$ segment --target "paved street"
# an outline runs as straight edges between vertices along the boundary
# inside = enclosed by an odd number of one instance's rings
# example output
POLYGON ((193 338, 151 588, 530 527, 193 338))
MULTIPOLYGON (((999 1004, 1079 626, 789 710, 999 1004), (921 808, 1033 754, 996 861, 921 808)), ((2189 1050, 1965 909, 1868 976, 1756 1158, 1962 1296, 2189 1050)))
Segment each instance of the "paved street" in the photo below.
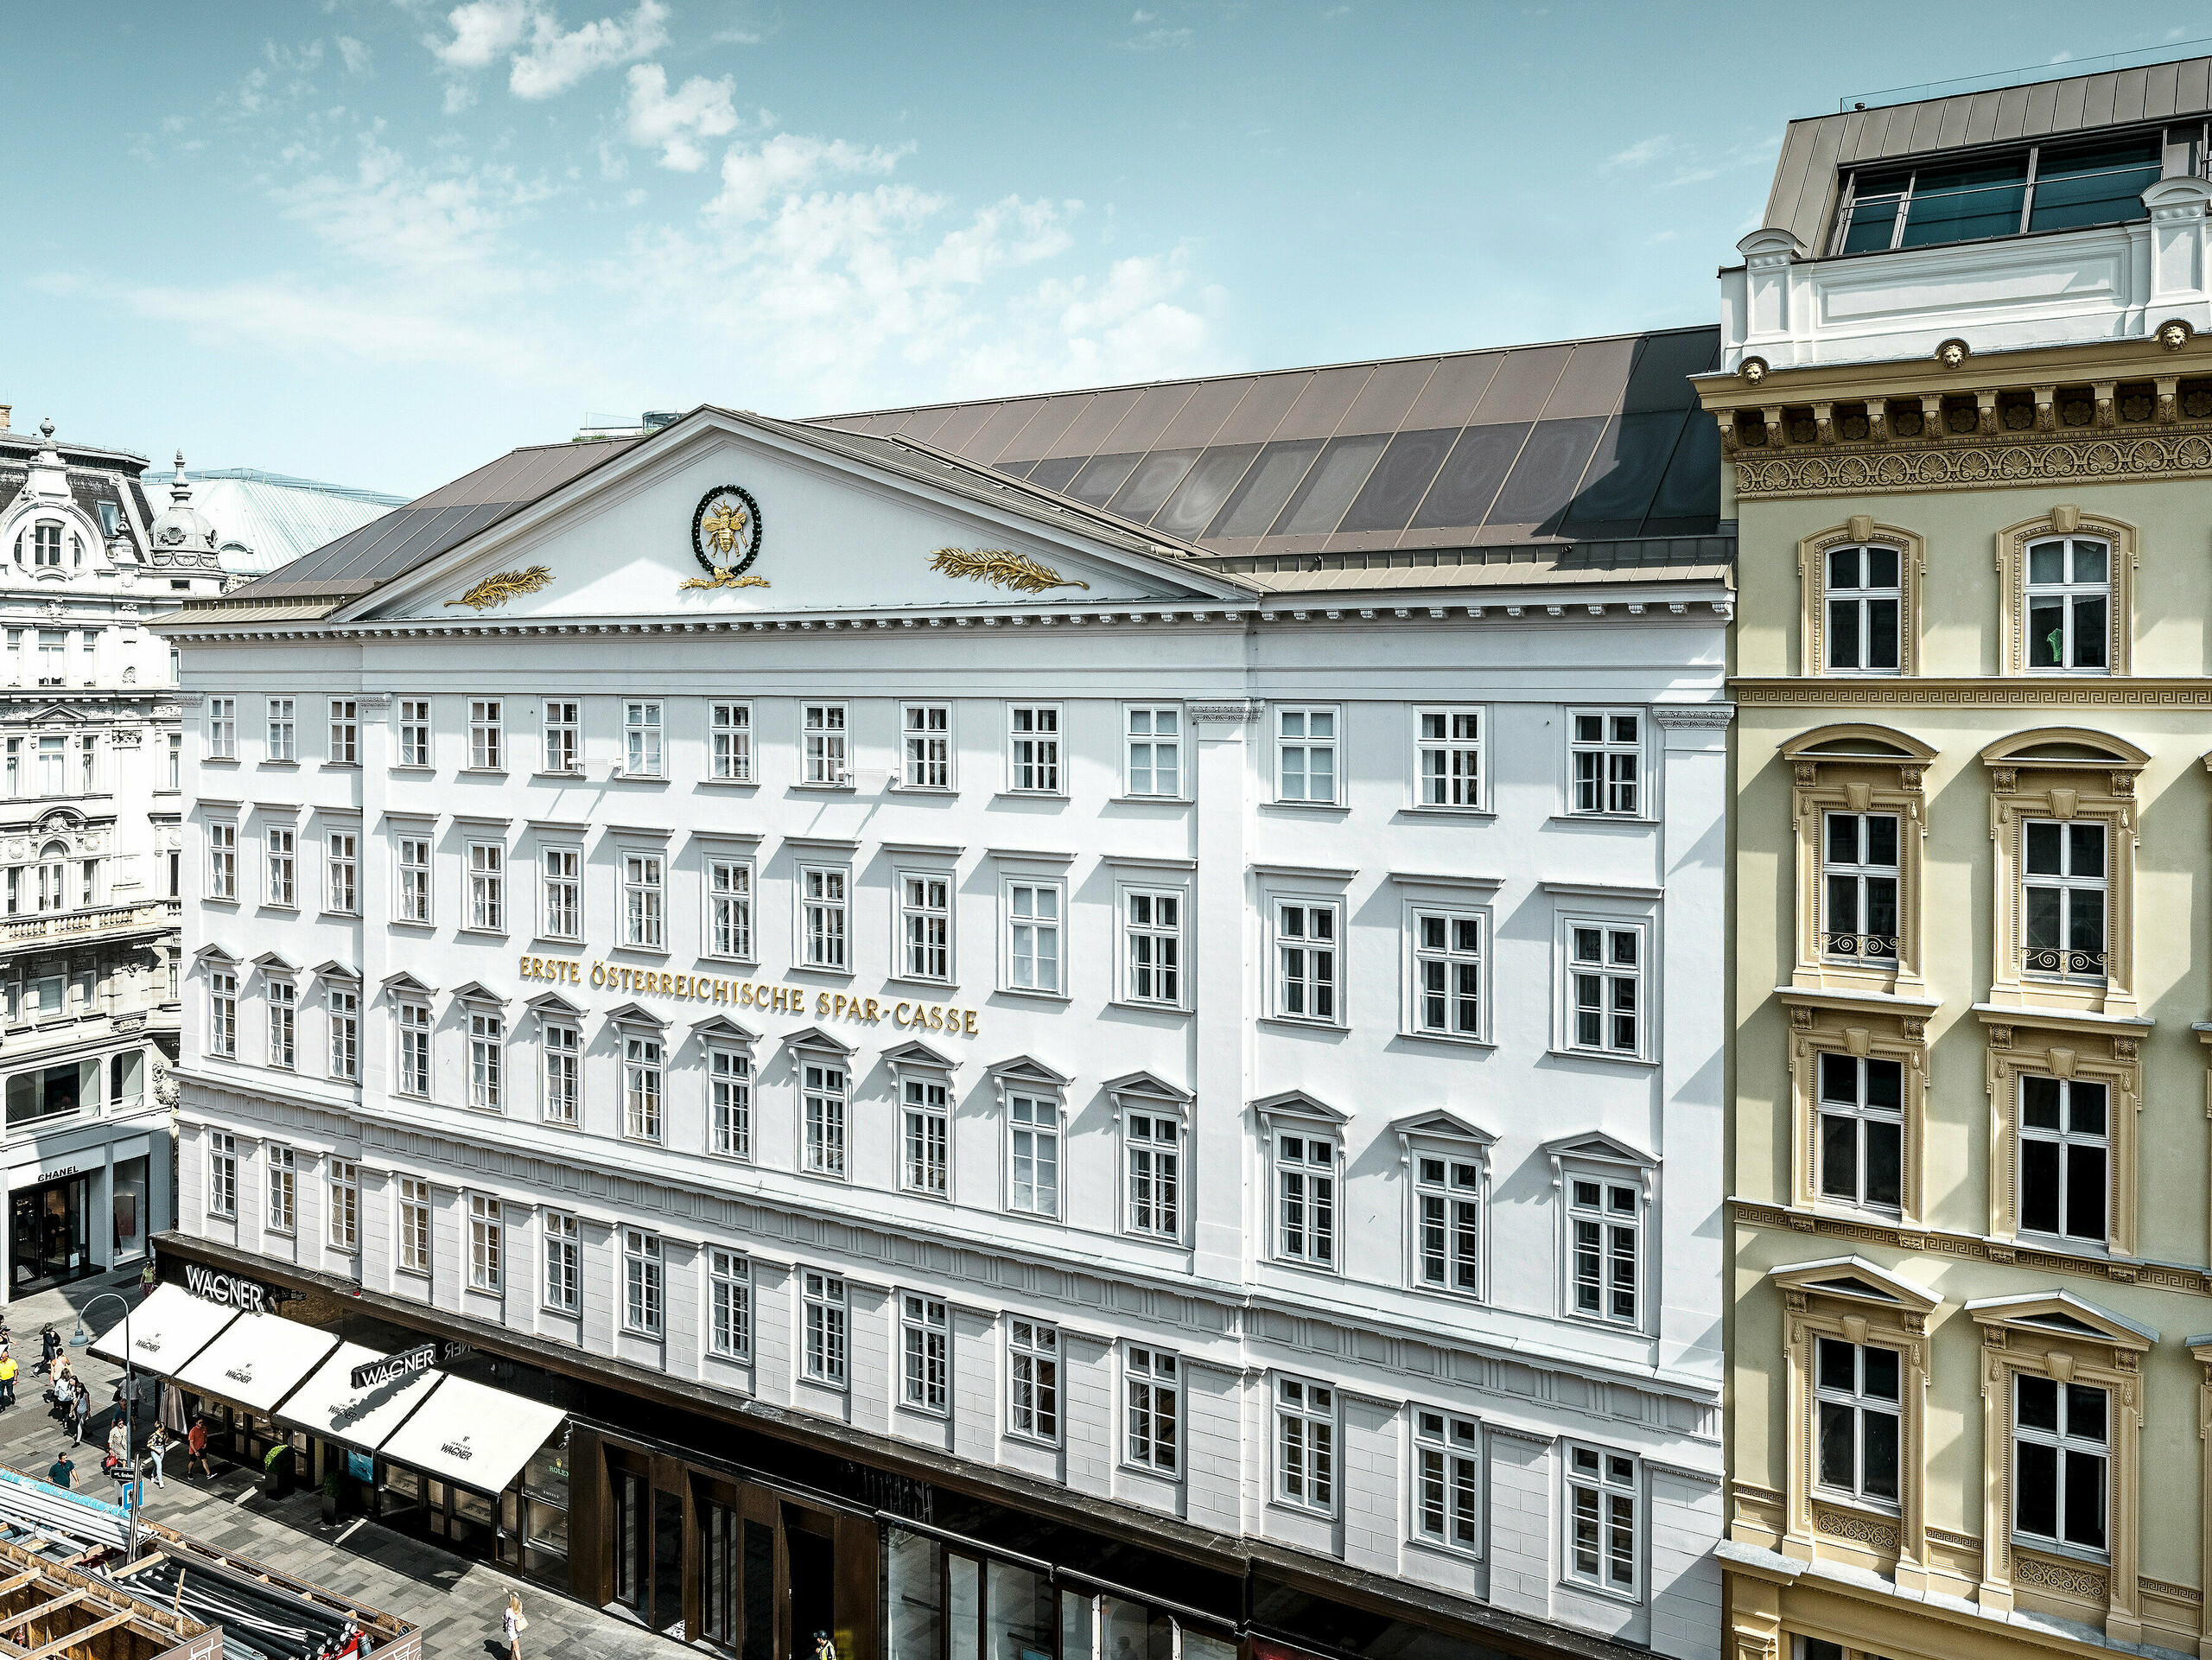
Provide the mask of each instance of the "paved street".
MULTIPOLYGON (((521 1589, 531 1625, 524 1643, 527 1657, 557 1653, 566 1660, 628 1660, 676 1653, 669 1640, 521 1581, 482 1563, 470 1563, 372 1522, 353 1517, 329 1530, 321 1524, 319 1495, 309 1490, 274 1503, 260 1498, 246 1469, 223 1467, 213 1480, 184 1480, 181 1449, 168 1460, 166 1488, 149 1488, 144 1514, 224 1551, 247 1556, 425 1626, 425 1653, 446 1660, 498 1656, 497 1619, 509 1589, 521 1589)), ((32 1374, 41 1325, 51 1322, 66 1339, 74 1326, 76 1310, 105 1290, 120 1288, 135 1301, 138 1294, 129 1278, 90 1280, 11 1303, 5 1308, 15 1353, 24 1369, 15 1409, 0 1412, 0 1461, 41 1478, 69 1437, 42 1398, 44 1380, 32 1374)), ((78 1489, 106 1496, 98 1467, 109 1422, 105 1411, 93 1419, 91 1441, 75 1455, 78 1489)), ((72 1361, 104 1402, 118 1370, 77 1349, 72 1361)), ((103 1329, 118 1315, 111 1301, 96 1312, 92 1329, 103 1329)))

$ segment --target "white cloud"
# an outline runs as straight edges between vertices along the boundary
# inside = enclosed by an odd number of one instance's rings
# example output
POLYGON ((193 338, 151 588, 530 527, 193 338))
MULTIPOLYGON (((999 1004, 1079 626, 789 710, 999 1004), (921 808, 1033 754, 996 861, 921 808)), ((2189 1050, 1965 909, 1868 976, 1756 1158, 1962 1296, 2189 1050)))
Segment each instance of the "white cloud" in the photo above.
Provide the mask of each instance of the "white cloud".
POLYGON ((732 28, 716 31, 709 38, 710 43, 750 46, 761 44, 766 37, 762 33, 732 28))
MULTIPOLYGON (((462 73, 486 68, 505 56, 509 61, 509 91, 526 100, 542 100, 569 90, 594 72, 649 54, 666 42, 668 10, 662 0, 640 0, 626 18, 606 16, 569 29, 547 0, 467 0, 448 13, 446 22, 452 38, 427 37, 425 43, 444 69, 462 73)), ((454 101, 448 93, 448 113, 454 101)))
POLYGON ((1158 27, 1125 42, 1128 48, 1137 50, 1154 50, 1185 45, 1192 38, 1193 31, 1188 28, 1171 29, 1158 27))
POLYGON ((1609 167, 1639 167, 1669 155, 1677 147, 1669 135, 1656 135, 1640 140, 1608 157, 1605 164, 1609 167))
POLYGON ((661 149, 659 165, 676 171, 694 172, 702 167, 708 156, 698 141, 728 135, 739 124, 731 102, 734 80, 728 75, 715 81, 695 75, 671 94, 663 67, 656 63, 633 66, 628 73, 627 132, 632 143, 661 149))
POLYGON ((522 209, 547 194, 551 187, 522 182, 506 169, 486 168, 436 169, 419 168, 371 134, 363 136, 352 174, 318 172, 271 193, 288 217, 306 226, 353 271, 383 270, 405 283, 416 283, 460 297, 507 293, 521 284, 520 265, 508 258, 500 236, 522 209))
POLYGON ((710 219, 739 224, 762 216, 772 198, 801 191, 826 177, 841 175, 887 175, 913 145, 889 149, 856 145, 842 140, 824 141, 810 137, 778 134, 758 146, 734 145, 726 153, 721 168, 721 191, 703 210, 710 219))
POLYGON ((536 8, 532 0, 468 0, 448 13, 446 24, 453 30, 453 40, 442 42, 431 36, 425 42, 441 63, 448 69, 470 70, 484 68, 521 41, 536 8))
POLYGON ((346 73, 355 75, 365 74, 371 72, 372 55, 372 49, 364 42, 352 37, 340 35, 336 40, 346 73))

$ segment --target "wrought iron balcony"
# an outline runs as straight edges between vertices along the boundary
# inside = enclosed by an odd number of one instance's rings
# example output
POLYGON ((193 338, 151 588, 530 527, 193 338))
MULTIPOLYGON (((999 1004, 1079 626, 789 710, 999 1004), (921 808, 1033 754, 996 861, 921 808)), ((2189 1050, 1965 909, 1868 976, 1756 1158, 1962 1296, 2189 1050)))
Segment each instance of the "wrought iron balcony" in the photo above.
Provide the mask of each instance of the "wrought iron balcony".
POLYGON ((2024 971, 2031 974, 2059 976, 2075 978, 2105 978, 2108 959, 2107 952, 2052 947, 2028 947, 2024 952, 2024 971))
POLYGON ((105 937, 118 938, 174 931, 181 925, 181 900, 160 900, 133 904, 53 913, 0 922, 0 951, 105 937))
POLYGON ((1830 932, 1822 934, 1822 951, 1825 957, 1847 962, 1862 962, 1883 968, 1894 968, 1897 961, 1897 936, 1841 932, 1830 932))

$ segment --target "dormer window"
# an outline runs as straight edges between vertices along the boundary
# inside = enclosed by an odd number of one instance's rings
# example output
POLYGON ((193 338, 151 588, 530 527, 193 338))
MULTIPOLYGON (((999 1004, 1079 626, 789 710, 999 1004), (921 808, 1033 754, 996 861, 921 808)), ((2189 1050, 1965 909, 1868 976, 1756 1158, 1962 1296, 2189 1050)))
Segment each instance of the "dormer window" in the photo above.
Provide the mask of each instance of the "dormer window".
POLYGON ((58 569, 61 563, 62 525, 57 521, 41 521, 33 528, 33 563, 35 567, 58 569))
POLYGON ((117 534, 120 527, 120 514, 118 504, 111 500, 101 499, 96 505, 104 536, 111 537, 117 534))
POLYGON ((2163 175, 2162 133, 2154 130, 2086 144, 2033 146, 1965 159, 1929 160, 1916 165, 1859 169, 1848 173, 1831 253, 1856 254, 2147 219, 2142 193, 2163 175))

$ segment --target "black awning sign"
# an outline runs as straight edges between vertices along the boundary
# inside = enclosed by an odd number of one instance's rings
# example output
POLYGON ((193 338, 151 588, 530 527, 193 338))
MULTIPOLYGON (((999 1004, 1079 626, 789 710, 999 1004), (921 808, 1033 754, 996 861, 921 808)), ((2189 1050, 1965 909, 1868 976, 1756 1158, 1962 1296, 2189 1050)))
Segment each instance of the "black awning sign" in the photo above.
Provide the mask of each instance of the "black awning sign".
POLYGON ((442 1346, 435 1340, 356 1366, 350 1372, 351 1387, 357 1390, 367 1390, 411 1375, 437 1364, 442 1346))

